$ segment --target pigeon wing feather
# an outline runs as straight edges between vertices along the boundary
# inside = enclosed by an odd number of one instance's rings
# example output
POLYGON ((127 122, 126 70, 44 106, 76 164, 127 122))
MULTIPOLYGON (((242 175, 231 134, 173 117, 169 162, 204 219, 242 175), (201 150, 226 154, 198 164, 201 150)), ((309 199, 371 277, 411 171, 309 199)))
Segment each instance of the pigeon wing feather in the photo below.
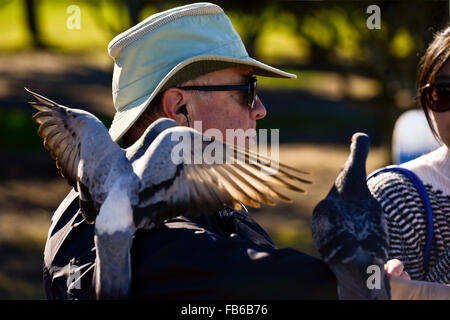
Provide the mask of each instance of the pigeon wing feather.
MULTIPOLYGON (((212 213, 228 207, 238 210, 242 208, 241 204, 257 207, 262 203, 270 205, 276 204, 272 198, 287 201, 292 201, 280 192, 275 190, 276 187, 282 187, 299 192, 305 192, 295 184, 299 182, 310 183, 309 181, 301 177, 305 172, 277 163, 278 172, 271 167, 275 162, 261 161, 262 156, 222 143, 217 140, 206 138, 200 133, 192 129, 184 127, 177 127, 168 129, 159 135, 148 149, 144 155, 132 163, 134 171, 141 181, 137 197, 134 202, 142 213, 135 219, 140 220, 147 215, 146 223, 154 222, 159 223, 174 216, 182 215, 188 213, 195 216, 204 213, 212 213), (203 156, 206 150, 216 150, 215 161, 209 160, 203 156), (201 161, 196 161, 198 155, 202 156, 201 161), (181 141, 174 136, 183 137, 181 141), (271 175, 265 174, 271 171, 271 175), (183 151, 181 156, 179 151, 183 151)), ((135 221, 136 226, 143 223, 139 221, 135 221)))
POLYGON ((60 171, 63 178, 67 179, 68 183, 80 192, 80 204, 89 223, 93 222, 100 207, 104 201, 111 186, 119 175, 127 169, 131 172, 131 167, 125 157, 125 151, 118 146, 111 138, 104 124, 90 113, 83 110, 68 108, 27 89, 39 102, 29 102, 38 112, 33 116, 33 120, 40 125, 38 133, 44 140, 44 146, 50 153, 60 171))

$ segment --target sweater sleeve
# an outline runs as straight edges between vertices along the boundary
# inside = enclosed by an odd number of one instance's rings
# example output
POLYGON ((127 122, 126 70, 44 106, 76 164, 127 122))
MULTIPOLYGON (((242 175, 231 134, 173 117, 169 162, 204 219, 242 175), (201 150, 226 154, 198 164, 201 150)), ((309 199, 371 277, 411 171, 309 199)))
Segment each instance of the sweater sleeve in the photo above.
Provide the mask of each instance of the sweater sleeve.
POLYGON ((391 292, 391 296, 392 300, 450 300, 450 286, 438 283, 433 283, 421 281, 411 280, 407 280, 395 278, 390 278, 391 292))
POLYGON ((444 255, 439 258, 437 262, 430 270, 427 276, 427 281, 438 282, 448 284, 450 284, 450 248, 446 248, 444 255))
POLYGON ((406 270, 413 280, 426 280, 426 272, 423 267, 424 255, 424 250, 426 243, 426 218, 424 212, 424 207, 419 194, 410 180, 406 177, 399 173, 393 172, 384 172, 374 177, 368 181, 368 186, 372 194, 380 204, 384 212, 387 224, 389 237, 389 247, 388 251, 389 259, 399 259, 404 265, 406 270))

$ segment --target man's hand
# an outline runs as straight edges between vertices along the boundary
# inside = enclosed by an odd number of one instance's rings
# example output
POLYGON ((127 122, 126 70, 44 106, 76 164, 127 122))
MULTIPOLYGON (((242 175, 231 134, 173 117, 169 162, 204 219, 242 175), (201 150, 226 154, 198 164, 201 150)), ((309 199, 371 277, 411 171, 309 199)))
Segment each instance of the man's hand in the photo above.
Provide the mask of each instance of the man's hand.
POLYGON ((397 259, 393 259, 388 261, 387 262, 384 266, 385 273, 389 276, 394 278, 398 278, 406 280, 411 280, 410 276, 409 275, 405 270, 404 272, 404 266, 402 262, 397 259))

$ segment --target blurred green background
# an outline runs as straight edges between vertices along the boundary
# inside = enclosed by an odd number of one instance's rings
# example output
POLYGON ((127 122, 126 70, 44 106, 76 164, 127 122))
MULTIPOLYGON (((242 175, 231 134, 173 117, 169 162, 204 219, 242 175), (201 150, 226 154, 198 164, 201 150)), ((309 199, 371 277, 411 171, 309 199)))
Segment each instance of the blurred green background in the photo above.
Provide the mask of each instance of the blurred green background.
MULTIPOLYGON (((299 76, 297 80, 259 78, 260 96, 268 111, 268 116, 258 124, 260 128, 280 128, 281 161, 311 172, 314 182, 307 195, 299 197, 293 204, 255 210, 250 212, 264 227, 279 247, 292 247, 316 256, 309 225, 313 206, 326 195, 347 155, 349 138, 357 130, 370 134, 372 145, 368 166, 368 172, 391 162, 390 148, 393 125, 399 114, 416 106, 415 78, 419 59, 435 32, 449 22, 449 1, 215 1, 225 10, 244 42, 251 56, 299 76), (366 12, 369 5, 379 5, 382 28, 369 30, 366 23, 371 14, 366 12)), ((70 187, 61 179, 53 161, 43 147, 31 117, 33 112, 26 102, 31 99, 22 88, 26 87, 65 105, 83 108, 92 112, 109 126, 114 113, 111 94, 112 59, 107 55, 107 45, 114 36, 154 13, 188 3, 183 1, 95 0, 0 0, 0 115, 0 299, 44 299, 41 276, 43 250, 52 214, 70 187), (80 29, 68 28, 73 11, 67 11, 75 4, 80 12, 80 29)))

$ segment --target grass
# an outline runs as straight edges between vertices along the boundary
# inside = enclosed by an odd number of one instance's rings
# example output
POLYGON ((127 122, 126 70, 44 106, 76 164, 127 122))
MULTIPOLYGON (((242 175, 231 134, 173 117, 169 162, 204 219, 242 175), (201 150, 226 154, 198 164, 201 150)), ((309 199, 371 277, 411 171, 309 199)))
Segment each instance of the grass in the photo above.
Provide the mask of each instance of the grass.
MULTIPOLYGON (((38 126, 32 119, 32 111, 0 109, 0 146, 9 150, 25 150, 23 149, 41 150, 43 139, 37 134, 38 126)), ((97 115, 100 120, 104 123, 107 128, 109 128, 113 118, 97 115)))
POLYGON ((0 299, 45 299, 42 283, 42 267, 43 249, 45 244, 46 234, 45 229, 33 232, 28 232, 24 230, 15 234, 13 238, 8 240, 2 240, 0 243, 0 254, 4 259, 0 267, 0 299))
MULTIPOLYGON (((108 42, 114 37, 112 30, 120 30, 124 29, 117 24, 127 18, 123 16, 124 11, 111 5, 114 2, 99 1, 99 6, 96 7, 84 1, 62 0, 57 1, 45 0, 40 0, 37 4, 38 27, 44 42, 61 50, 79 50, 86 49, 90 50, 98 48, 106 48, 108 42), (69 29, 70 17, 75 13, 67 13, 67 9, 71 5, 79 6, 81 21, 79 29, 69 29)), ((0 9, 0 34, 4 40, 0 44, 0 50, 7 51, 12 51, 31 47, 31 39, 27 29, 24 2, 19 0, 9 0, 0 9)))
POLYGON ((14 149, 35 148, 42 145, 42 140, 37 134, 38 125, 31 120, 32 112, 25 112, 21 110, 0 110, 0 145, 3 148, 14 149))
POLYGON ((0 268, 0 299, 45 299, 42 281, 42 261, 43 247, 31 241, 25 245, 23 243, 0 243, 0 250, 6 259, 0 268))
POLYGON ((303 228, 299 230, 288 226, 285 226, 273 232, 272 239, 276 245, 280 248, 287 248, 285 247, 294 248, 302 252, 308 254, 317 258, 321 258, 312 240, 312 233, 310 228, 303 228))
POLYGON ((30 39, 26 29, 25 20, 25 11, 23 7, 24 1, 9 0, 0 5, 0 33, 2 40, 0 43, 0 50, 4 51, 7 50, 15 50, 29 46, 30 39))

